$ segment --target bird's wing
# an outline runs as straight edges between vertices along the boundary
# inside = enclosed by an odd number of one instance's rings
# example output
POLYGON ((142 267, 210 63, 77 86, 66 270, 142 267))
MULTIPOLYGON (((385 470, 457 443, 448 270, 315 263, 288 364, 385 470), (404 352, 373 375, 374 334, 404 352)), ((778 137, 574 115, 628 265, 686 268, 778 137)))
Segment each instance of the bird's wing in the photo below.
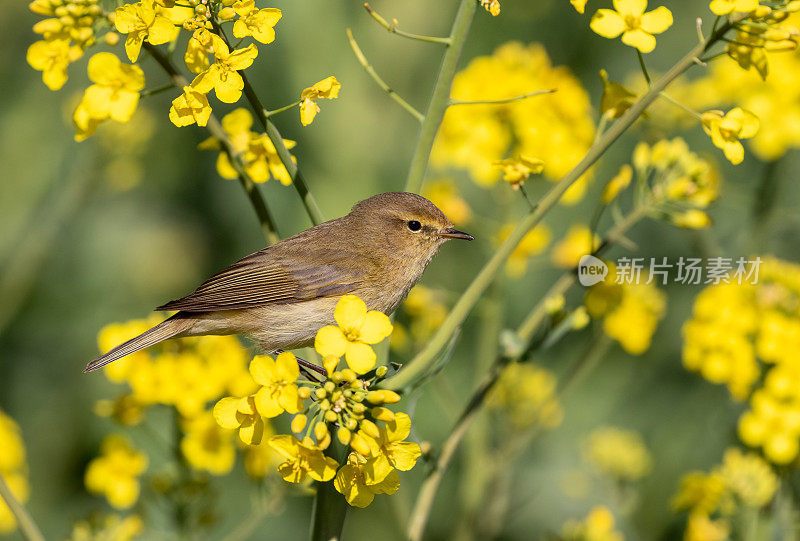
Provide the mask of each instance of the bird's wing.
POLYGON ((278 257, 268 248, 246 257, 215 275, 201 285, 192 294, 161 306, 155 310, 179 310, 191 312, 217 311, 250 308, 268 304, 297 302, 325 296, 346 294, 357 288, 372 270, 370 262, 364 262, 356 268, 352 265, 355 255, 341 250, 316 249, 314 254, 308 254, 304 257, 278 257))

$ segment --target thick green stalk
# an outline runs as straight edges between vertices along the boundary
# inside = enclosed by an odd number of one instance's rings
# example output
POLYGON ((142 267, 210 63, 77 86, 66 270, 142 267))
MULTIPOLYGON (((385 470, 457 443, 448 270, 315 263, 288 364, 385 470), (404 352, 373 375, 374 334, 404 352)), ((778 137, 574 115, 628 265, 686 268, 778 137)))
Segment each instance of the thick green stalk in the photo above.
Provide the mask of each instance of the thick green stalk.
POLYGON ((4 501, 15 518, 20 531, 28 541, 44 541, 44 537, 36 524, 25 508, 11 491, 2 474, 0 474, 0 501, 4 501))
POLYGON ((405 187, 406 192, 419 192, 423 182, 435 138, 450 102, 450 92, 457 65, 478 4, 476 0, 461 0, 452 28, 447 49, 443 57, 442 62, 427 111, 420 130, 405 187))
POLYGON ((406 386, 424 373, 438 353, 449 341, 452 335, 464 321, 495 275, 527 233, 540 222, 547 212, 551 210, 570 186, 578 180, 639 117, 669 84, 696 63, 696 59, 723 35, 731 27, 727 25, 715 33, 711 39, 696 46, 663 76, 653 84, 647 92, 621 117, 604 133, 575 167, 546 193, 532 212, 525 217, 484 266, 462 295, 435 334, 424 348, 394 376, 386 381, 386 387, 394 389, 398 389, 406 386))
MULTIPOLYGON (((335 488, 333 480, 326 482, 316 482, 316 495, 312 512, 312 519, 310 537, 311 541, 335 541, 340 539, 348 506, 344 497, 335 488)), ((332 442, 325 453, 340 463, 344 462, 345 453, 336 442, 332 442)))
MULTIPOLYGON (((212 114, 209 119, 206 128, 221 144, 238 176, 241 185, 244 189, 255 211, 265 237, 271 245, 280 240, 275 221, 260 191, 249 175, 245 172, 240 160, 232 146, 228 137, 217 118, 212 114)), ((144 41, 143 47, 162 68, 172 80, 176 87, 181 88, 190 84, 180 73, 170 61, 158 48, 144 41)))

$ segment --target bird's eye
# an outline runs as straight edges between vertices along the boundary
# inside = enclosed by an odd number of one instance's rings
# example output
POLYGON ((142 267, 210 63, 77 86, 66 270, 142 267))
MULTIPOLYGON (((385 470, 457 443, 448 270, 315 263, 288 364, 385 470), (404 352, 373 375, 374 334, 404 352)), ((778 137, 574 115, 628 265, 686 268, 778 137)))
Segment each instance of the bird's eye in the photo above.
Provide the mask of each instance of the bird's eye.
POLYGON ((419 221, 415 220, 411 220, 406 223, 408 227, 411 231, 415 232, 419 231, 422 227, 422 225, 419 221))

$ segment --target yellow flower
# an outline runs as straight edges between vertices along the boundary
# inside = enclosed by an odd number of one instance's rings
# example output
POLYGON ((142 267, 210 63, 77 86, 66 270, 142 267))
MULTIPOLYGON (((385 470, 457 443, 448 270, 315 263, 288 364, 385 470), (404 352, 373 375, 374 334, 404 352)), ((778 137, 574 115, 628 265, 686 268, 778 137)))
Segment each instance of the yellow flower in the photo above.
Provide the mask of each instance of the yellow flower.
POLYGON ((740 164, 744 158, 744 149, 739 139, 753 138, 759 130, 759 119, 755 114, 742 108, 736 107, 725 114, 721 111, 715 110, 705 112, 702 116, 702 122, 704 130, 712 139, 713 144, 722 150, 729 161, 734 164, 740 164))
POLYGON ((255 479, 260 479, 273 472, 278 465, 283 461, 282 457, 268 444, 269 438, 268 438, 258 445, 250 445, 244 451, 244 464, 246 473, 251 477, 255 479))
POLYGON ((607 71, 603 69, 599 72, 603 85, 603 92, 601 100, 601 112, 609 118, 614 119, 621 117, 633 104, 636 100, 636 94, 632 92, 619 83, 614 81, 609 81, 607 71))
POLYGON ((759 7, 759 0, 712 0, 709 6, 712 12, 717 15, 727 15, 733 12, 750 12, 759 7))
POLYGON ((611 39, 615 38, 622 34, 622 43, 634 47, 643 53, 649 53, 655 48, 656 40, 653 35, 666 31, 673 24, 673 17, 671 11, 663 6, 646 13, 647 0, 613 0, 614 10, 604 9, 599 9, 592 18, 590 25, 591 29, 601 36, 611 39))
POLYGON ((194 89, 205 94, 214 89, 218 99, 226 103, 234 103, 240 99, 244 83, 242 77, 238 72, 251 66, 258 54, 258 50, 255 45, 251 44, 244 48, 230 51, 225 41, 214 33, 211 37, 215 60, 207 69, 195 77, 191 84, 194 89))
POLYGON ((605 187, 602 194, 602 201, 607 204, 616 198, 619 193, 629 186, 633 176, 633 170, 631 166, 625 163, 621 168, 617 175, 611 180, 608 183, 605 187))
POLYGON ((192 37, 189 39, 186 52, 184 56, 184 61, 188 69, 193 73, 199 74, 209 68, 210 65, 207 54, 213 52, 211 34, 206 28, 199 28, 193 32, 192 37))
POLYGON ((148 463, 147 456, 135 449, 124 437, 112 435, 105 438, 101 444, 100 455, 89 463, 86 471, 84 481, 88 491, 94 493, 104 495, 110 504, 117 509, 128 509, 138 500, 140 489, 138 478, 147 468, 148 463))
POLYGON ((683 212, 671 216, 671 221, 679 227, 690 229, 703 229, 709 227, 711 224, 711 218, 704 211, 697 209, 690 209, 683 212))
POLYGON ((501 10, 500 2, 497 0, 480 0, 481 6, 493 16, 497 16, 500 14, 501 10))
POLYGON ((571 5, 573 6, 578 13, 583 14, 585 11, 585 7, 587 3, 588 0, 570 0, 571 5))
POLYGON ((527 427, 537 424, 545 428, 554 428, 561 424, 563 417, 563 410, 556 396, 556 377, 552 372, 530 363, 513 363, 506 367, 489 393, 487 404, 493 409, 503 409, 507 411, 511 421, 516 427, 527 427))
POLYGON ((632 481, 640 479, 650 473, 652 466, 652 456, 638 432, 619 429, 615 427, 604 427, 593 430, 586 443, 585 454, 588 460, 598 471, 622 480, 632 481))
MULTIPOLYGON (((229 138, 233 151, 239 155, 243 163, 244 170, 255 183, 263 183, 270 179, 270 175, 285 185, 291 184, 292 179, 279 157, 275 148, 265 134, 261 134, 251 131, 253 120, 251 113, 245 108, 238 108, 222 118, 222 126, 229 138)), ((218 173, 225 179, 236 179, 238 175, 226 152, 220 151, 216 164, 218 173)), ((212 149, 221 150, 219 142, 212 137, 200 144, 199 148, 205 150, 212 149)), ((289 150, 296 145, 294 141, 286 139, 284 142, 289 150)))
POLYGON ((772 470, 768 463, 755 453, 744 453, 738 449, 733 448, 726 450, 719 471, 727 486, 745 505, 753 507, 763 507, 771 501, 777 490, 779 484, 777 476, 772 470))
POLYGON ((596 235, 592 235, 588 227, 580 224, 577 224, 570 227, 565 237, 554 246, 551 256, 554 263, 558 266, 564 268, 572 268, 577 266, 581 257, 585 255, 590 254, 599 246, 599 239, 596 235))
POLYGON ((301 94, 300 101, 301 125, 306 126, 312 123, 316 115, 320 110, 315 100, 324 98, 329 99, 337 98, 341 87, 341 85, 334 76, 331 76, 318 82, 311 87, 304 89, 301 94))
POLYGON ((453 181, 448 179, 427 183, 423 195, 441 209, 452 222, 457 225, 462 225, 468 223, 471 217, 471 210, 468 204, 460 195, 453 181))
POLYGON ((346 464, 342 466, 336 474, 334 485, 337 491, 344 495, 350 505, 362 508, 366 507, 373 501, 375 494, 395 494, 399 488, 399 476, 396 470, 392 470, 382 481, 374 484, 368 484, 364 468, 365 460, 356 453, 350 453, 346 464))
POLYGON ((181 127, 196 123, 199 126, 204 127, 207 123, 212 111, 207 98, 205 94, 198 91, 191 86, 185 86, 182 94, 173 100, 169 113, 169 118, 176 126, 181 127))
POLYGON ((510 158, 503 160, 494 162, 494 165, 501 168, 504 174, 504 179, 511 184, 513 188, 517 189, 533 174, 540 174, 544 168, 544 162, 541 160, 520 155, 518 158, 510 158))
POLYGON ((181 440, 180 445, 181 451, 187 462, 192 468, 209 472, 214 475, 224 475, 230 472, 235 462, 235 451, 230 432, 222 430, 215 420, 211 412, 206 412, 183 422, 184 435, 181 440))
POLYGON ((603 506, 597 506, 592 509, 583 521, 579 521, 571 520, 564 524, 562 531, 562 535, 565 541, 623 541, 624 538, 622 534, 614 529, 615 525, 615 520, 613 515, 607 507, 603 506))
MULTIPOLYGON (((25 449, 19 426, 13 419, 0 410, 0 455, 0 472, 3 476, 10 490, 19 501, 24 503, 28 500, 30 492, 27 476, 27 464, 25 458, 25 449)), ((0 501, 0 535, 12 532, 17 526, 16 519, 9 508, 1 498, 0 501)))
POLYGON ((274 41, 275 37, 275 32, 273 28, 282 17, 281 9, 273 8, 256 9, 255 0, 239 0, 231 6, 240 17, 234 24, 233 33, 236 38, 243 38, 249 36, 264 44, 268 44, 274 41))
MULTIPOLYGON (((551 241, 552 235, 551 231, 547 225, 543 224, 539 224, 526 234, 511 254, 506 265, 506 271, 509 276, 514 277, 520 277, 526 272, 529 259, 532 257, 543 253, 551 241)), ((497 243, 503 243, 515 228, 514 224, 505 224, 501 228, 497 235, 497 243)))
POLYGON ((617 307, 606 316, 603 322, 603 329, 606 334, 618 341, 625 351, 633 355, 638 355, 645 352, 649 347, 659 320, 664 316, 666 301, 666 295, 652 284, 640 283, 638 284, 625 284, 621 301, 617 307))
POLYGON ((213 410, 214 418, 221 427, 227 429, 238 429, 240 440, 249 445, 258 445, 261 441, 265 428, 264 420, 256 408, 255 397, 252 395, 244 398, 228 397, 223 398, 216 403, 213 410))
POLYGON ((393 468, 403 471, 407 471, 413 468, 417 460, 421 455, 421 450, 418 444, 404 440, 409 436, 411 427, 410 417, 405 413, 397 412, 392 421, 386 423, 386 427, 378 428, 379 434, 374 438, 367 436, 370 447, 370 454, 364 466, 365 477, 368 484, 373 485, 381 482, 390 474, 393 468))
POLYGON ((392 326, 388 317, 383 313, 376 311, 368 311, 365 303, 359 298, 353 295, 345 295, 339 300, 335 309, 334 318, 338 326, 328 325, 319 330, 315 339, 315 348, 323 357, 331 355, 337 357, 344 355, 349 367, 359 374, 363 374, 369 371, 375 365, 376 355, 370 344, 377 344, 390 335, 392 331, 392 326))
POLYGON ((82 520, 75 523, 69 541, 97 541, 102 540, 125 541, 130 541, 139 537, 142 532, 144 525, 142 519, 137 515, 129 515, 123 518, 116 514, 113 514, 102 517, 94 517, 90 520, 82 520))
POLYGON ((325 456, 322 450, 315 446, 310 438, 306 437, 301 441, 293 436, 280 434, 272 437, 267 443, 287 460, 278 466, 278 470, 285 481, 296 483, 301 483, 308 476, 317 481, 329 481, 335 476, 338 463, 332 458, 325 456))
POLYGON ((177 30, 170 19, 160 14, 156 9, 153 0, 143 0, 134 4, 128 4, 117 8, 114 21, 116 28, 120 33, 127 34, 125 49, 130 62, 135 62, 138 58, 142 44, 145 39, 152 45, 159 45, 173 40, 177 34, 177 30))
POLYGON ((276 417, 284 411, 293 414, 303 409, 302 401, 298 395, 298 388, 295 382, 299 376, 299 368, 296 357, 291 352, 283 352, 278 355, 275 360, 265 355, 255 356, 250 364, 250 372, 255 382, 262 386, 255 395, 255 405, 261 415, 269 418, 276 417))
POLYGON ((60 39, 37 41, 28 47, 26 59, 30 66, 37 70, 42 72, 42 78, 45 85, 50 89, 55 91, 61 88, 68 79, 67 68, 70 62, 75 60, 83 53, 78 49, 70 46, 68 40, 60 39))

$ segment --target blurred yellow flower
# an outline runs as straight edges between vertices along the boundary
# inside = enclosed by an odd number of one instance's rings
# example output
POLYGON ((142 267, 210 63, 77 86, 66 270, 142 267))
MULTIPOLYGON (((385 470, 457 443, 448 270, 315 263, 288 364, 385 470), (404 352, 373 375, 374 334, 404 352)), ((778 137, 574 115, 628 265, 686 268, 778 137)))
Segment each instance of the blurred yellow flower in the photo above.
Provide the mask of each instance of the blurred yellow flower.
POLYGON ((759 5, 759 0, 712 0, 709 5, 712 12, 717 15, 726 15, 735 12, 742 12, 747 13, 756 9, 759 5))
POLYGON ((82 520, 75 523, 73 527, 69 541, 130 541, 140 536, 144 528, 144 524, 140 516, 136 515, 129 515, 124 518, 116 514, 113 514, 102 517, 94 517, 90 520, 82 520))
POLYGON ((264 355, 255 356, 250 364, 250 372, 255 382, 262 386, 255 395, 255 405, 261 415, 268 418, 276 417, 284 411, 293 414, 298 412, 304 407, 298 393, 296 382, 299 377, 299 368, 296 357, 291 352, 281 352, 274 361, 270 356, 264 355))
MULTIPOLYGON (((252 478, 256 479, 260 479, 273 472, 283 460, 274 448, 270 446, 268 442, 271 434, 267 438, 258 445, 249 445, 244 450, 244 464, 246 473, 252 478)), ((266 431, 271 431, 271 427, 267 427, 266 431)))
POLYGON ((512 423, 516 426, 522 428, 537 424, 548 429, 554 428, 561 424, 563 417, 563 411, 556 395, 556 387, 557 383, 555 375, 550 371, 530 363, 514 363, 509 365, 503 370, 497 382, 492 388, 487 398, 487 405, 491 408, 497 410, 503 409, 507 412, 512 423))
MULTIPOLYGON (((530 258, 543 253, 551 241, 552 235, 551 231, 546 224, 539 224, 526 234, 507 260, 506 267, 507 274, 512 277, 520 277, 526 272, 530 258)), ((504 242, 515 228, 515 224, 504 224, 497 234, 496 239, 497 244, 504 242)))
POLYGON ((140 486, 138 478, 146 469, 148 464, 147 456, 133 447, 125 437, 117 435, 109 435, 103 441, 100 448, 100 455, 89 463, 85 475, 84 481, 88 491, 97 494, 105 496, 111 506, 118 509, 126 509, 132 507, 139 498, 140 486))
POLYGON ((585 10, 585 7, 587 3, 587 0, 570 0, 571 5, 573 6, 578 13, 583 14, 585 10))
POLYGON ((267 44, 272 43, 275 38, 275 32, 273 28, 282 17, 282 13, 280 9, 274 8, 268 8, 258 9, 255 5, 255 0, 238 0, 232 6, 239 18, 235 22, 233 28, 233 35, 240 39, 249 36, 262 43, 267 44))
POLYGON ((180 449, 186 461, 192 468, 208 472, 214 475, 225 475, 232 470, 235 460, 235 449, 232 438, 232 432, 224 430, 217 424, 211 412, 207 412, 181 422, 184 434, 180 442, 180 449))
POLYGON ((147 40, 151 45, 159 45, 173 40, 177 34, 177 30, 170 19, 160 14, 157 10, 153 0, 142 0, 136 3, 124 5, 116 9, 114 23, 117 30, 123 34, 127 34, 125 49, 130 62, 135 62, 138 58, 143 41, 147 40))
POLYGON ((208 68, 196 76, 191 85, 196 91, 206 94, 213 89, 220 101, 227 103, 234 103, 240 99, 244 85, 242 77, 238 72, 251 66, 259 51, 253 43, 242 49, 230 50, 224 40, 215 34, 211 34, 211 39, 215 60, 208 68))
POLYGON ((336 99, 342 86, 334 76, 329 77, 314 84, 314 85, 303 90, 300 97, 301 125, 306 126, 312 123, 315 117, 320 110, 319 106, 315 103, 317 99, 336 99))
POLYGON ((640 434, 634 431, 624 430, 614 427, 602 427, 592 431, 587 439, 584 451, 586 457, 590 464, 599 472, 624 481, 634 481, 642 478, 649 474, 652 468, 652 457, 640 434))
POLYGON ((616 176, 610 180, 604 189, 601 197, 603 202, 607 204, 614 200, 618 194, 629 186, 633 176, 633 170, 631 166, 625 163, 620 169, 616 176))
POLYGON ((597 506, 592 508, 586 518, 581 521, 571 520, 565 523, 562 529, 562 536, 565 541, 623 541, 624 537, 621 533, 615 530, 615 520, 613 515, 607 507, 603 506, 597 506))
POLYGON ((206 95, 189 86, 184 86, 182 94, 173 100, 169 113, 169 118, 172 123, 179 127, 187 126, 195 123, 199 126, 204 127, 207 123, 212 111, 206 95))
POLYGON ((636 94, 626 88, 621 84, 617 82, 609 80, 606 70, 602 69, 599 72, 603 85, 603 93, 601 99, 601 112, 609 118, 614 119, 621 117, 636 101, 636 94))
MULTIPOLYGON (((28 500, 30 492, 27 476, 27 468, 25 447, 18 424, 10 417, 0 410, 0 456, 0 472, 13 495, 22 503, 28 500)), ((0 535, 6 534, 15 530, 17 526, 16 520, 10 509, 0 497, 0 535)))
MULTIPOLYGON (((417 342, 421 342, 432 334, 441 324, 446 317, 448 312, 447 307, 442 301, 438 292, 424 286, 416 285, 411 289, 403 303, 403 310, 411 319, 409 327, 412 336, 417 342)), ((396 324, 393 324, 392 340, 394 337, 396 324)))
POLYGON ((646 13, 647 0, 613 0, 614 10, 606 9, 599 9, 592 18, 590 25, 591 29, 601 36, 611 39, 616 38, 621 34, 623 43, 637 49, 643 53, 650 53, 656 46, 656 40, 653 35, 663 33, 673 24, 673 17, 671 11, 663 6, 646 13))
POLYGON ((471 218, 471 210, 467 202, 462 198, 457 189, 454 183, 450 178, 427 183, 424 191, 422 195, 439 207, 452 222, 457 225, 463 225, 468 223, 471 218))
POLYGON ((726 487, 724 478, 717 470, 710 473, 697 471, 686 473, 681 479, 678 493, 672 498, 671 503, 672 508, 677 511, 688 510, 705 514, 711 514, 719 508, 721 503, 726 496, 726 487))
POLYGON ((322 451, 307 437, 301 441, 293 436, 280 434, 272 437, 268 440, 269 445, 287 460, 278 466, 278 470, 284 480, 294 483, 301 483, 307 476, 317 481, 329 481, 335 476, 338 463, 332 458, 325 456, 322 451))
POLYGON ((738 107, 731 110, 726 114, 721 111, 715 110, 705 112, 702 116, 702 122, 704 130, 712 139, 713 144, 722 150, 729 161, 734 164, 740 164, 744 158, 744 149, 739 139, 753 138, 759 130, 759 118, 751 112, 738 107))
POLYGON ((501 10, 500 2, 497 0, 480 0, 481 6, 493 16, 497 16, 500 14, 501 10))
POLYGON ((767 462, 754 453, 744 453, 738 449, 732 448, 726 450, 719 470, 729 490, 738 497, 744 505, 752 507, 763 507, 771 501, 777 490, 779 483, 778 478, 767 462))
POLYGON ((608 336, 617 340, 626 352, 633 355, 643 354, 649 347, 659 320, 665 315, 666 295, 653 284, 639 284, 625 284, 621 300, 618 306, 605 316, 603 323, 603 330, 608 336))
POLYGON ((510 158, 494 162, 495 166, 500 168, 503 172, 503 177, 514 189, 518 189, 532 174, 540 174, 544 169, 544 162, 541 160, 520 155, 518 158, 510 158))
POLYGON ((375 365, 376 355, 370 344, 377 344, 389 336, 392 331, 392 324, 386 315, 377 311, 368 311, 365 303, 355 295, 345 295, 337 303, 334 314, 334 318, 338 326, 330 325, 321 328, 317 333, 315 340, 315 348, 323 357, 328 356, 340 357, 344 355, 349 367, 359 374, 363 374, 369 371, 375 365))
POLYGON ((729 540, 731 531, 728 522, 724 519, 718 519, 712 520, 707 515, 702 513, 692 512, 688 517, 686 530, 684 536, 684 541, 725 541, 729 540))
POLYGON ((257 445, 261 442, 265 428, 264 420, 256 408, 255 397, 252 395, 244 398, 226 397, 218 401, 214 407, 213 414, 216 421, 222 428, 234 430, 238 428, 238 433, 241 440, 248 445, 257 445))
POLYGON ((551 255, 552 260, 558 267, 565 268, 573 268, 577 266, 581 257, 592 253, 599 245, 600 240, 598 236, 592 234, 587 226, 580 224, 575 224, 570 227, 565 237, 554 246, 551 255))
POLYGON ((377 483, 368 483, 365 471, 365 459, 356 453, 351 453, 348 457, 347 462, 336 473, 334 484, 336 490, 343 494, 350 505, 362 508, 366 507, 373 501, 375 494, 395 494, 399 488, 399 476, 396 470, 392 469, 386 477, 377 483))

